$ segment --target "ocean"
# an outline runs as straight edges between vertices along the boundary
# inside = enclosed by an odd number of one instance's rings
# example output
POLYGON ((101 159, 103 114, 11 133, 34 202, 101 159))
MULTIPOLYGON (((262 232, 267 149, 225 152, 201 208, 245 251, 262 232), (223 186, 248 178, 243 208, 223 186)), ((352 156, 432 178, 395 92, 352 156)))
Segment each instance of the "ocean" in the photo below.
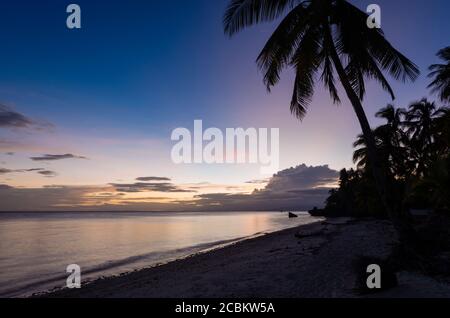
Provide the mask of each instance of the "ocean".
POLYGON ((312 222, 317 219, 299 211, 298 218, 288 218, 287 213, 275 212, 214 212, 206 213, 152 212, 30 212, 28 213, 0 213, 0 297, 22 297, 54 288, 64 286, 69 275, 66 271, 67 265, 76 264, 81 267, 81 278, 83 282, 101 277, 114 275, 151 266, 223 246, 247 238, 312 222))

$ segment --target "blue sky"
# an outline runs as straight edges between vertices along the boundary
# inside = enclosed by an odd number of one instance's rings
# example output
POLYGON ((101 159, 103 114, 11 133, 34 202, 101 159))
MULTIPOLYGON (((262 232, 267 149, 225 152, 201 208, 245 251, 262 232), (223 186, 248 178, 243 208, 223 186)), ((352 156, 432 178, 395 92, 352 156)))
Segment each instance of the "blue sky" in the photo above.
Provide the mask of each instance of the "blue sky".
MULTIPOLYGON (((307 117, 302 123, 291 116, 289 110, 293 74, 286 71, 280 84, 270 95, 266 91, 254 60, 276 24, 258 25, 230 39, 223 34, 222 17, 228 0, 75 1, 82 9, 82 30, 70 30, 65 27, 67 0, 26 1, 18 0, 0 3, 0 36, 5 44, 0 51, 0 103, 43 123, 51 124, 51 129, 28 132, 0 130, 1 152, 15 152, 15 157, 3 156, 0 161, 8 169, 32 168, 34 164, 29 157, 49 153, 74 153, 91 159, 54 162, 45 167, 58 173, 53 179, 19 174, 0 177, 0 182, 15 186, 41 187, 54 184, 75 185, 96 185, 148 175, 162 175, 180 183, 208 182, 214 184, 242 184, 246 181, 260 178, 259 167, 253 165, 235 166, 174 166, 170 161, 170 132, 177 127, 192 127, 194 119, 202 119, 205 126, 225 127, 280 127, 280 147, 281 170, 303 163, 314 166, 329 165, 335 170, 351 166, 352 142, 360 130, 354 114, 346 99, 340 106, 332 105, 327 93, 319 86, 307 117)), ((427 66, 438 61, 435 56, 438 50, 448 45, 450 1, 444 0, 421 1, 417 0, 376 1, 382 7, 382 26, 389 40, 420 67, 422 76, 413 84, 392 83, 397 96, 396 105, 403 106, 427 95, 427 66)), ((391 100, 377 85, 370 84, 364 105, 372 123, 378 123, 373 114, 391 100)), ((374 1, 351 1, 363 9, 374 1)))
MULTIPOLYGON (((185 1, 77 1, 82 9, 82 30, 65 29, 65 1, 18 1, 2 4, 0 27, 0 35, 7 44, 0 53, 1 100, 14 103, 28 114, 43 117, 66 128, 79 129, 81 125, 88 129, 93 125, 102 129, 123 129, 123 133, 154 133, 159 135, 166 123, 190 122, 193 118, 233 120, 233 111, 239 111, 235 100, 247 92, 265 95, 254 60, 273 26, 257 26, 230 40, 223 35, 221 20, 227 1, 194 0, 187 5, 185 1)), ((450 29, 450 23, 446 14, 449 7, 448 1, 416 1, 378 1, 382 8, 383 27, 389 38, 425 71, 437 50, 447 44, 445 31, 450 29)), ((414 98, 409 86, 398 85, 396 92, 400 99, 414 98)), ((422 79, 417 82, 423 95, 426 82, 422 79)), ((356 1, 362 8, 371 1, 356 1)))

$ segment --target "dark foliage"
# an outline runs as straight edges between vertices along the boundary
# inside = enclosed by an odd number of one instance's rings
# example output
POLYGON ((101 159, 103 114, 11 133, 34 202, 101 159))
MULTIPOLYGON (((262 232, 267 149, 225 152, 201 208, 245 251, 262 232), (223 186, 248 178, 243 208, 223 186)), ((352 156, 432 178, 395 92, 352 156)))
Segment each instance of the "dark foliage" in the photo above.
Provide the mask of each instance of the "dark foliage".
POLYGON ((443 102, 450 102, 450 47, 446 47, 438 52, 437 56, 446 64, 435 64, 429 67, 431 72, 428 76, 433 79, 429 86, 432 90, 432 92, 437 93, 443 102))
MULTIPOLYGON (((377 116, 386 120, 385 124, 376 128, 374 132, 377 149, 389 180, 388 185, 390 202, 396 209, 408 211, 412 209, 426 209, 437 212, 448 213, 450 205, 450 158, 449 154, 450 146, 449 129, 450 123, 449 108, 439 108, 434 104, 424 99, 410 105, 408 109, 397 109, 393 106, 389 105, 378 112, 377 116)), ((331 216, 347 215, 358 216, 386 217, 384 210, 376 194, 376 190, 370 169, 369 160, 364 138, 360 135, 355 143, 354 160, 358 169, 341 170, 339 188, 331 190, 324 213, 331 216)))

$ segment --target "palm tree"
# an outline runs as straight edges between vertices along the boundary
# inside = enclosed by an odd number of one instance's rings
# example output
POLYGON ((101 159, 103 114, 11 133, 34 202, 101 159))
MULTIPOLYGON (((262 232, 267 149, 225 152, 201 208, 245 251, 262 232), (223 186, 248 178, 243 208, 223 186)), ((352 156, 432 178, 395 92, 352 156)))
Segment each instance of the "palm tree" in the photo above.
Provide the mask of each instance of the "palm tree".
POLYGON ((397 229, 403 233, 404 223, 399 218, 400 213, 395 213, 388 203, 386 188, 386 178, 377 155, 374 137, 362 104, 365 93, 365 78, 377 80, 394 100, 394 93, 383 73, 385 71, 397 80, 415 80, 419 73, 418 67, 398 51, 386 40, 381 29, 370 29, 367 25, 368 15, 345 0, 230 0, 224 19, 225 33, 231 36, 249 26, 262 22, 273 21, 283 16, 282 20, 262 50, 257 59, 258 66, 264 72, 264 81, 269 91, 279 81, 281 70, 291 66, 295 71, 294 90, 291 103, 291 112, 300 119, 304 117, 313 95, 315 83, 317 79, 323 83, 330 93, 333 102, 339 103, 340 99, 335 82, 336 73, 353 107, 361 126, 378 191, 385 207, 397 229))
POLYGON ((434 79, 428 87, 432 88, 432 92, 437 92, 442 102, 450 102, 450 46, 443 49, 438 52, 437 56, 447 64, 435 64, 429 67, 430 72, 429 77, 434 79))
MULTIPOLYGON (((408 149, 403 144, 398 142, 398 136, 402 131, 393 131, 389 129, 387 124, 375 129, 373 133, 377 149, 378 158, 380 159, 387 174, 390 179, 403 179, 408 171, 408 149)), ((358 169, 366 172, 371 172, 371 166, 368 150, 365 139, 363 135, 359 135, 353 145, 355 149, 353 156, 353 161, 357 166, 358 169)))
MULTIPOLYGON (((376 117, 387 120, 386 121, 386 125, 389 129, 393 131, 394 135, 400 131, 400 127, 402 123, 402 118, 405 113, 405 110, 401 108, 395 108, 392 104, 388 104, 387 106, 381 109, 376 113, 376 117)), ((402 136, 398 136, 399 138, 402 136)), ((400 141, 399 139, 398 142, 400 141)))
POLYGON ((406 110, 402 108, 395 108, 393 105, 389 104, 376 113, 376 117, 386 120, 386 124, 380 126, 375 129, 375 134, 380 139, 383 152, 387 157, 389 166, 394 177, 399 178, 405 177, 409 170, 409 156, 408 149, 406 146, 409 142, 408 136, 402 128, 404 124, 403 119, 406 113, 406 110))
POLYGON ((419 176, 425 174, 427 169, 436 158, 434 156, 437 152, 435 141, 435 131, 436 119, 442 114, 443 109, 437 107, 434 102, 430 102, 423 98, 422 100, 412 103, 409 107, 408 111, 405 116, 405 120, 404 124, 407 129, 406 131, 409 137, 412 154, 417 163, 416 172, 419 176))
MULTIPOLYGON (((363 135, 361 134, 362 135, 358 135, 356 141, 352 144, 355 149, 355 150, 353 154, 353 161, 358 169, 359 170, 366 170, 366 169, 369 165, 368 153, 366 143, 363 135)), ((378 149, 378 153, 379 155, 379 151, 378 149)))
POLYGON ((441 157, 450 157, 450 108, 442 108, 439 116, 434 120, 434 132, 435 142, 438 149, 438 155, 441 157))

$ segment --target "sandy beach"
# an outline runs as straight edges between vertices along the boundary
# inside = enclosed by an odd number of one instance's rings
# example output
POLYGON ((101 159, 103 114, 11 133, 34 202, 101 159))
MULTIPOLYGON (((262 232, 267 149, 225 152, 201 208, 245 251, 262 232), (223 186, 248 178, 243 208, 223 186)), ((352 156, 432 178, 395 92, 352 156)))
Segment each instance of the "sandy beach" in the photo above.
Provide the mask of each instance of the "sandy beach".
MULTIPOLYGON (((384 258, 388 256, 395 243, 395 234, 389 222, 376 220, 355 220, 343 218, 325 220, 243 241, 220 249, 195 255, 155 267, 140 270, 118 276, 99 279, 84 285, 79 289, 66 289, 54 291, 40 296, 49 297, 113 297, 178 298, 193 298, 197 297, 214 298, 241 297, 274 298, 284 297, 291 298, 359 297, 362 295, 354 291, 356 276, 352 266, 354 260, 360 256, 384 258)), ((372 295, 376 297, 450 297, 450 286, 428 277, 424 277, 416 273, 398 272, 399 286, 389 290, 372 295)))

